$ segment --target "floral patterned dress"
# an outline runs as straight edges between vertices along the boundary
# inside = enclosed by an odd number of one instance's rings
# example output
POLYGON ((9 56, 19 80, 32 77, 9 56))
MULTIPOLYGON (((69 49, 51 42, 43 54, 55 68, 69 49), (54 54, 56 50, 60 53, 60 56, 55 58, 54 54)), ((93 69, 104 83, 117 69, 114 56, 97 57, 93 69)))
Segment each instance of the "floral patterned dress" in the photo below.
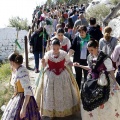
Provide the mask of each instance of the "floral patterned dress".
POLYGON ((32 88, 31 87, 28 73, 27 69, 23 66, 20 66, 19 68, 12 77, 11 83, 14 87, 14 94, 13 96, 8 103, 1 119, 2 120, 22 120, 24 119, 20 119, 20 113, 24 100, 24 99, 26 95, 30 95, 30 97, 26 110, 26 114, 24 120, 41 120, 40 115, 37 104, 34 97, 33 96, 32 88))
POLYGON ((40 80, 36 93, 35 97, 39 108, 43 116, 56 117, 63 117, 71 115, 79 111, 80 111, 80 95, 78 87, 75 79, 73 75, 70 70, 66 67, 66 64, 70 62, 70 60, 67 54, 67 53, 62 50, 60 50, 59 56, 55 57, 52 50, 49 50, 45 55, 45 60, 48 66, 44 72, 40 80))
MULTIPOLYGON (((110 93, 108 101, 101 107, 97 107, 97 108, 89 112, 88 112, 83 109, 83 105, 81 105, 81 112, 82 120, 120 120, 120 90, 115 90, 114 87, 114 83, 113 79, 110 78, 110 93)), ((104 60, 104 63, 99 67, 99 71, 103 70, 105 68, 108 72, 114 70, 111 59, 110 58, 106 58, 108 59, 104 60)), ((93 56, 89 55, 88 58, 88 65, 91 66, 90 62, 91 60, 94 65, 96 60, 97 62, 97 57, 95 56, 93 56)))

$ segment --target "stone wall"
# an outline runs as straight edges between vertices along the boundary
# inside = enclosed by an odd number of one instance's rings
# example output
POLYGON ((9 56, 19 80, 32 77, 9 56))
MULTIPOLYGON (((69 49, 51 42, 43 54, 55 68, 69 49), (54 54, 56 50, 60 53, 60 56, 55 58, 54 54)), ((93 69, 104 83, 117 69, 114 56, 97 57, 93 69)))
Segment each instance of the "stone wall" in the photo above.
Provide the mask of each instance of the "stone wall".
MULTIPOLYGON (((17 32, 15 28, 4 28, 0 29, 0 59, 3 60, 8 58, 9 54, 12 54, 10 53, 14 52, 15 48, 15 41, 17 37, 17 32)), ((22 30, 18 32, 18 41, 22 48, 22 50, 20 50, 17 46, 17 49, 19 52, 23 52, 24 50, 24 36, 27 35, 27 31, 26 30, 22 30)))

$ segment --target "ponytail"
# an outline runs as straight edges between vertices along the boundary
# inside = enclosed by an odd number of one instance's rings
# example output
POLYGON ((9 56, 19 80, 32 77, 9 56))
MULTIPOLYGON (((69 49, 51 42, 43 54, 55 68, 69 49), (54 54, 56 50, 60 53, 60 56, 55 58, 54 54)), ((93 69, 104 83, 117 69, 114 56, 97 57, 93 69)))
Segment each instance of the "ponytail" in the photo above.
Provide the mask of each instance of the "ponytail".
POLYGON ((108 26, 104 28, 104 37, 107 41, 110 40, 111 37, 110 33, 111 35, 112 29, 112 28, 108 26))

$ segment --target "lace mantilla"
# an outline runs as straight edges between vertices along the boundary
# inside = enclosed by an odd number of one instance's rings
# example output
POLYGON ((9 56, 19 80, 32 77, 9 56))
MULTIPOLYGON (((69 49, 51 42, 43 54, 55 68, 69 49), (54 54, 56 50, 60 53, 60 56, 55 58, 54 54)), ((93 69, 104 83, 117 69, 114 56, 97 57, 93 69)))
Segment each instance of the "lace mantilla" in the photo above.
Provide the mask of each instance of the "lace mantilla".
POLYGON ((60 49, 60 53, 58 57, 56 59, 53 54, 53 50, 49 51, 45 56, 45 58, 49 59, 51 61, 56 63, 61 61, 65 59, 67 55, 67 53, 65 51, 61 50, 60 49))

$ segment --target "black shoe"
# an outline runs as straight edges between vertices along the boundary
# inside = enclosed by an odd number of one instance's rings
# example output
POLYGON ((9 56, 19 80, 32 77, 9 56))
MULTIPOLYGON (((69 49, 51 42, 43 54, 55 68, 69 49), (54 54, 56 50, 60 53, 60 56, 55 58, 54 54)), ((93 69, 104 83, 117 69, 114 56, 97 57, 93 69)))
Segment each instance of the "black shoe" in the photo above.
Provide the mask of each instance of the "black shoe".
POLYGON ((35 69, 35 73, 39 73, 39 70, 37 69, 35 69))

